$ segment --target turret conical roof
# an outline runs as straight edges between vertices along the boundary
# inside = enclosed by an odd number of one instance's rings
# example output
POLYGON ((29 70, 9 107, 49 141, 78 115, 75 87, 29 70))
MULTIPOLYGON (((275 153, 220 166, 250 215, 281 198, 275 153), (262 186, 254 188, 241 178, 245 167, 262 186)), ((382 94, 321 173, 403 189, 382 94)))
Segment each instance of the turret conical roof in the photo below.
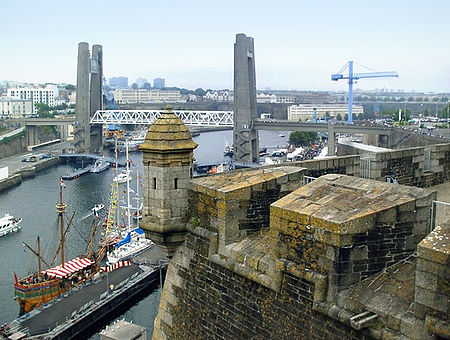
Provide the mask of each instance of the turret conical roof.
POLYGON ((154 123, 149 126, 144 143, 138 149, 144 152, 163 152, 161 153, 186 151, 194 149, 199 145, 192 140, 192 136, 189 130, 180 118, 177 117, 170 106, 167 106, 165 111, 161 115, 154 123))

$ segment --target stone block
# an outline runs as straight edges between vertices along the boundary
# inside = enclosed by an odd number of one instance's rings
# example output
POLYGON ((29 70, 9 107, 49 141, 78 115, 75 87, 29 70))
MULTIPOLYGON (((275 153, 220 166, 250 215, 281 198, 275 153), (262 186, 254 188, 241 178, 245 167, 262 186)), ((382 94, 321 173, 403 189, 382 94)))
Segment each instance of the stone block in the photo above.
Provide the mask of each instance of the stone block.
POLYGON ((437 277, 434 275, 430 273, 425 272, 418 270, 416 270, 416 279, 415 283, 416 287, 420 287, 429 290, 436 292, 437 288, 437 277))
POLYGON ((394 224, 397 220, 397 212, 395 208, 391 208, 382 211, 377 214, 376 221, 377 224, 394 224))

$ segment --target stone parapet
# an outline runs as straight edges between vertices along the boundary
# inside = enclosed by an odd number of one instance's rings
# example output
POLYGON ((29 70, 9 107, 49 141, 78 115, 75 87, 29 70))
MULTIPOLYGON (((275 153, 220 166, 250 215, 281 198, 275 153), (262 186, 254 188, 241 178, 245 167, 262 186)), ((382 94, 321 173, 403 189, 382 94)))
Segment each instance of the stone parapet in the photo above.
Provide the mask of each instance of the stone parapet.
POLYGON ((431 202, 436 196, 435 192, 428 190, 402 186, 340 175, 326 175, 284 197, 271 205, 271 227, 274 233, 273 238, 279 242, 273 249, 275 258, 282 258, 296 264, 299 269, 311 271, 328 275, 330 298, 339 291, 368 277, 409 256, 416 248, 417 243, 427 235, 431 202))
POLYGON ((450 227, 450 219, 447 222, 437 227, 423 240, 419 244, 417 248, 418 257, 415 281, 415 289, 416 317, 422 319, 426 318, 427 322, 427 328, 430 334, 446 338, 450 338, 450 325, 448 322, 448 317, 450 310, 450 286, 449 279, 450 257, 450 245, 449 241, 450 227))
POLYGON ((269 205, 284 195, 300 187, 302 182, 304 169, 290 166, 272 168, 247 171, 237 171, 220 174, 221 175, 196 178, 190 181, 188 217, 192 225, 199 226, 218 233, 218 239, 219 253, 225 253, 227 245, 240 241, 245 237, 269 226, 269 205))

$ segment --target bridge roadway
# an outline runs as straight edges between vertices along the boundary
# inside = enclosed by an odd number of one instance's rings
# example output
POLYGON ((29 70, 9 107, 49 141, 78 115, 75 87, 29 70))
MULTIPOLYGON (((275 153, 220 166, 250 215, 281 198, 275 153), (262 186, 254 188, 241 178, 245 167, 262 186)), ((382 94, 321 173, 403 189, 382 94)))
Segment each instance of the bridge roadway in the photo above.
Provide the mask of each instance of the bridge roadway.
POLYGON ((373 134, 389 135, 393 133, 393 128, 381 126, 350 125, 344 124, 307 123, 305 123, 282 120, 278 120, 256 119, 253 123, 253 128, 259 130, 284 131, 294 131, 317 132, 325 132, 332 129, 334 133, 350 133, 373 134))
POLYGON ((23 126, 64 126, 74 124, 75 120, 76 120, 75 116, 67 116, 64 118, 57 118, 59 119, 51 118, 13 118, 8 120, 8 123, 12 124, 17 123, 23 126))

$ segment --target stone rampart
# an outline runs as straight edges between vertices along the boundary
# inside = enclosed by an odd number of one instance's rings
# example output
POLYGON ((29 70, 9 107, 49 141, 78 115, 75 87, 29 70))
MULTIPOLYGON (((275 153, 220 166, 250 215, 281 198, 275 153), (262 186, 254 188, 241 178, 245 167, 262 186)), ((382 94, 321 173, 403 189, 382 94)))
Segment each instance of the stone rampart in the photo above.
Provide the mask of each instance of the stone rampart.
MULTIPOLYGON (((177 250, 169 265, 153 335, 153 339, 325 339, 400 338, 425 339, 432 334, 442 336, 448 328, 439 309, 429 303, 414 313, 410 308, 414 303, 415 250, 417 245, 430 231, 429 208, 436 195, 433 191, 335 174, 324 176, 305 186, 299 186, 307 169, 294 166, 284 166, 245 171, 240 171, 192 180, 189 192, 189 211, 187 215, 187 232, 185 241, 177 250)), ((437 296, 437 287, 444 288, 443 297, 448 299, 448 289, 441 275, 431 290, 437 296)))

